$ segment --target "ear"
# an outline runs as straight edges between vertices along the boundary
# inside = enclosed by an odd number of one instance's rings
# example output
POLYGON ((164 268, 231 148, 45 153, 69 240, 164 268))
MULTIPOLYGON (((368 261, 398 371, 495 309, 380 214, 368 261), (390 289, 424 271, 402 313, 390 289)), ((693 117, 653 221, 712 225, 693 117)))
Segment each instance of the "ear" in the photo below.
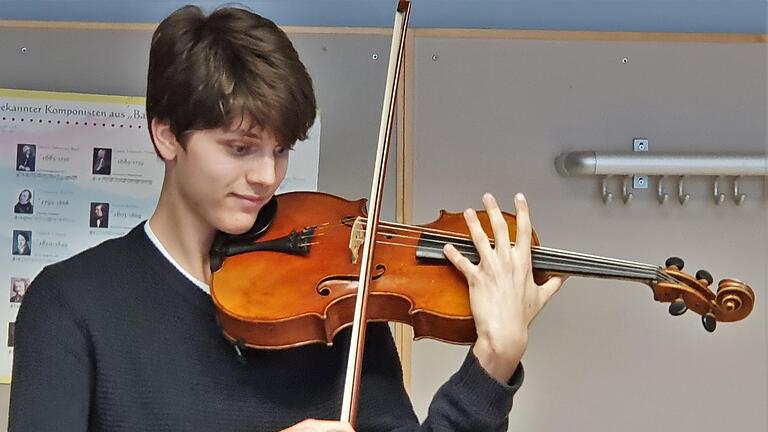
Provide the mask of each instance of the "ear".
POLYGON ((168 122, 154 117, 151 122, 152 133, 154 140, 154 144, 158 152, 164 160, 168 161, 173 160, 177 157, 178 153, 184 150, 172 131, 168 122))

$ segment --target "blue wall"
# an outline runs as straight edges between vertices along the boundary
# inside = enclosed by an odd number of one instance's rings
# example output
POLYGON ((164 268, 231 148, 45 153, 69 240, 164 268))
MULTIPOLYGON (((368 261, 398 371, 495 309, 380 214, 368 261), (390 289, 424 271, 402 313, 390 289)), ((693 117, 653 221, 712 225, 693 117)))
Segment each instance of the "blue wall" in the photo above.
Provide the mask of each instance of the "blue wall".
MULTIPOLYGON (((768 0, 508 0, 504 1, 470 0, 414 0, 411 21, 412 27, 493 28, 619 31, 712 32, 768 33, 767 18, 768 0)), ((123 22, 157 22, 176 8, 187 3, 194 3, 210 10, 224 1, 128 0, 0 0, 0 19, 123 22)), ((318 26, 364 26, 391 27, 395 0, 242 0, 241 3, 283 25, 318 26)))

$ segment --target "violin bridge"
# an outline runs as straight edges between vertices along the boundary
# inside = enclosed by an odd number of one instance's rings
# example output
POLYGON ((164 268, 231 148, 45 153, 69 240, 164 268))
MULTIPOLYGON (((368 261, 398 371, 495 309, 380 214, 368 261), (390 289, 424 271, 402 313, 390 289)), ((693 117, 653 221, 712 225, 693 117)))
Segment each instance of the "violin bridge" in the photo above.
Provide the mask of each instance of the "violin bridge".
POLYGON ((360 248, 364 242, 365 238, 365 222, 359 217, 357 217, 354 222, 352 227, 350 236, 349 247, 351 255, 352 263, 356 264, 359 257, 360 248))

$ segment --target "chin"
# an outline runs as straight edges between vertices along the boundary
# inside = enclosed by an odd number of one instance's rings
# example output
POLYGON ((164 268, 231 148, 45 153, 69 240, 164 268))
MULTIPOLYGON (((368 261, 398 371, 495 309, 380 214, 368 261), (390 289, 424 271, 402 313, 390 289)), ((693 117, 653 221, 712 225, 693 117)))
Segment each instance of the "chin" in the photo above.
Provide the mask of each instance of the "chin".
POLYGON ((256 220, 256 215, 248 215, 242 214, 229 219, 218 226, 218 230, 230 235, 237 235, 245 233, 252 228, 256 220))

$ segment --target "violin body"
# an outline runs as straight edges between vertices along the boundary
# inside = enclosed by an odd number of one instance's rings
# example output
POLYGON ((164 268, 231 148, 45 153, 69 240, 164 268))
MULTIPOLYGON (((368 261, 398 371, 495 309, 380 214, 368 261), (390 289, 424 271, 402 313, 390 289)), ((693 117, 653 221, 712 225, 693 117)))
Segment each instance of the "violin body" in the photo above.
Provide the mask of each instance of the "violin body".
MULTIPOLYGON (((217 309, 217 317, 224 336, 237 346, 267 349, 280 349, 315 343, 331 344, 336 333, 353 322, 359 279, 360 257, 367 221, 366 200, 349 201, 329 194, 313 192, 294 192, 275 196, 260 212, 255 225, 249 232, 238 236, 219 235, 211 251, 212 282, 211 294, 217 309)), ((471 344, 477 337, 470 306, 468 285, 464 277, 442 254, 444 243, 450 243, 474 263, 480 262, 462 213, 441 212, 439 218, 429 224, 413 226, 380 222, 377 231, 367 305, 367 321, 393 321, 411 325, 416 339, 427 337, 451 343, 471 344)), ((694 276, 682 272, 683 262, 678 258, 668 258, 665 268, 629 261, 540 247, 537 235, 533 231, 531 242, 533 277, 541 285, 551 273, 636 281, 651 287, 656 301, 670 304, 670 314, 679 316, 689 309, 701 316, 705 330, 713 332, 717 322, 733 322, 746 318, 754 308, 754 293, 749 286, 735 279, 720 280, 716 292, 711 291, 712 276, 701 270, 694 276)), ((493 242, 492 228, 486 211, 477 211, 478 218, 489 239, 493 242)), ((512 243, 516 237, 516 218, 508 213, 503 213, 512 243)))
MULTIPOLYGON (((352 323, 358 282, 359 265, 354 256, 355 221, 366 217, 366 200, 349 201, 329 194, 310 192, 294 192, 276 196, 278 216, 263 220, 257 238, 249 238, 242 243, 272 245, 265 250, 250 251, 227 257, 212 275, 211 293, 217 308, 219 323, 225 336, 231 341, 250 347, 273 349, 316 343, 331 344, 336 333, 352 323), (292 232, 294 244, 289 245, 292 232)), ((378 232, 368 304, 368 321, 396 321, 411 325, 416 338, 427 337, 454 343, 472 344, 477 338, 470 307, 467 283, 463 275, 442 257, 442 247, 426 247, 422 234, 397 230, 381 225, 378 232)), ((470 235, 462 214, 442 211, 438 220, 419 227, 470 235)), ((493 235, 487 215, 479 211, 478 216, 489 237, 493 235)), ((515 218, 505 212, 511 240, 515 238, 515 218)), ((539 244, 535 234, 531 244, 539 244)))

